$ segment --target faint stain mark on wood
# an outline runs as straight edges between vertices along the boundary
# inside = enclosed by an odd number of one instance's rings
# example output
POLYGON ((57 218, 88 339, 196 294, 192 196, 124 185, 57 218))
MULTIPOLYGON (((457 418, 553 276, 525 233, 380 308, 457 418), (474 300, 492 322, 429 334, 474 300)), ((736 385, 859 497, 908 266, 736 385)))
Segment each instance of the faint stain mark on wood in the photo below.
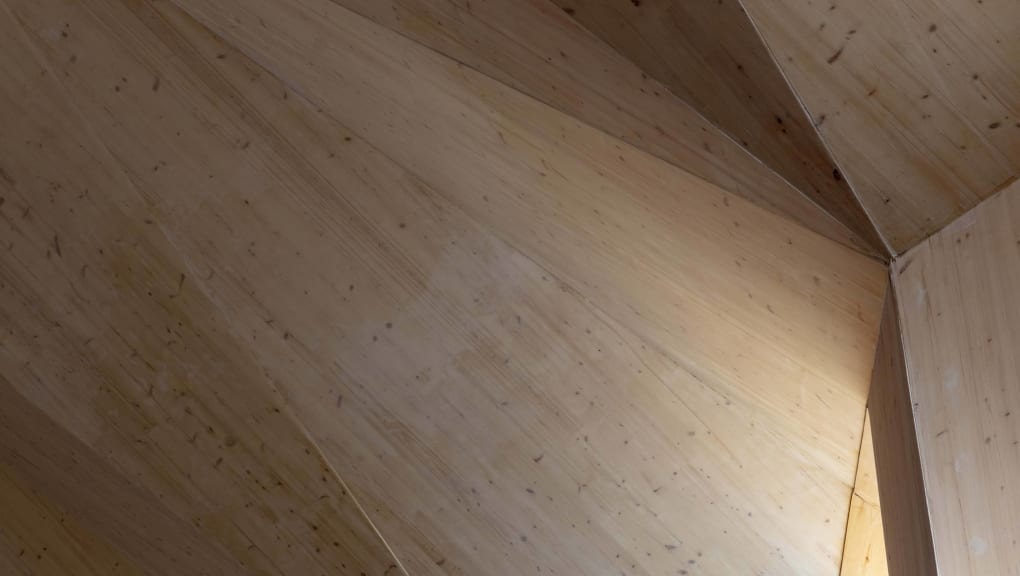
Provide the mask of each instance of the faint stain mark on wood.
MULTIPOLYGON (((16 182, 12 176, 2 167, 0 167, 0 180, 2 180, 9 186, 13 188, 16 184, 16 182)), ((0 201, 0 205, 2 205, 2 201, 0 201)))

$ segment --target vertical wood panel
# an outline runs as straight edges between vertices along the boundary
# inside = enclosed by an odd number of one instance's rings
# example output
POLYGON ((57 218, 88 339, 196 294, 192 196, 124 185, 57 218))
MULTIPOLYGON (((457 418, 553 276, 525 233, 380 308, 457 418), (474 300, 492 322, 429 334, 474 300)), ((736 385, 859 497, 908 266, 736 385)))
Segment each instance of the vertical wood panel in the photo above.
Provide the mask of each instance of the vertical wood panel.
POLYGON ((1020 574, 1020 427, 1020 239, 1020 184, 1015 184, 974 209, 903 257, 897 264, 895 280, 903 327, 907 370, 918 444, 928 498, 935 554, 942 574, 1020 574))
POLYGON ((889 574, 876 468, 870 409, 866 416, 853 494, 851 499, 846 538, 840 572, 841 576, 888 576, 889 574))
POLYGON ((873 433, 875 461, 882 516, 886 538, 889 574, 893 576, 922 576, 935 574, 935 561, 928 515, 925 488, 919 458, 914 419, 904 360, 896 296, 890 289, 887 294, 878 341, 869 400, 869 411, 873 433))

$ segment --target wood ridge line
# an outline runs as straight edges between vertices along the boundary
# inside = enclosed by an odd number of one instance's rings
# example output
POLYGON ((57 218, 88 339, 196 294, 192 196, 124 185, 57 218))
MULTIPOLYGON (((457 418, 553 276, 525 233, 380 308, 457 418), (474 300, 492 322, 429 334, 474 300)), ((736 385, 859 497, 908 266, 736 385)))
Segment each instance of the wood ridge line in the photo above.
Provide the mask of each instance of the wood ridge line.
MULTIPOLYGON (((759 208, 795 224, 799 227, 830 240, 838 242, 809 228, 783 212, 767 208, 737 193, 726 189, 651 151, 640 148, 624 139, 586 121, 547 101, 520 88, 508 84, 486 72, 426 44, 399 30, 376 22, 355 9, 347 7, 336 0, 327 0, 332 4, 369 22, 373 25, 387 30, 443 58, 457 63, 511 90, 567 116, 598 132, 606 135, 614 140, 668 164, 733 195, 759 208)), ((865 256, 883 262, 888 262, 890 250, 884 239, 878 234, 887 252, 883 254, 864 237, 837 218, 784 176, 747 149, 725 130, 720 127, 684 99, 678 96, 665 84, 656 79, 662 89, 685 106, 708 125, 714 128, 726 140, 733 144, 738 151, 768 171, 810 204, 830 219, 834 223, 860 239, 864 245, 873 247, 871 252, 866 252, 860 247, 839 242, 839 244, 865 256)), ((604 40, 596 35, 580 22, 571 18, 572 23, 597 42, 608 45, 604 40)), ((627 62, 634 64, 631 60, 621 55, 627 62)), ((613 52, 619 54, 615 49, 609 46, 613 52)), ((826 152, 831 158, 831 154, 826 147, 826 152)), ((874 227, 869 214, 869 222, 874 227)), ((769 55, 775 59, 770 50, 769 55)), ((285 84, 289 84, 280 79, 285 84)))
MULTIPOLYGON (((861 465, 861 454, 863 450, 865 434, 865 429, 868 419, 868 408, 866 404, 864 416, 861 425, 861 440, 859 444, 857 459, 857 463, 854 470, 854 480, 851 488, 849 500, 847 504, 847 518, 845 522, 843 544, 841 550, 838 575, 842 576, 843 572, 843 567, 845 560, 846 544, 849 537, 849 530, 854 497, 857 492, 857 482, 861 465)), ((876 338, 876 356, 878 351, 876 338)), ((869 387, 869 396, 870 394, 870 385, 869 387)))

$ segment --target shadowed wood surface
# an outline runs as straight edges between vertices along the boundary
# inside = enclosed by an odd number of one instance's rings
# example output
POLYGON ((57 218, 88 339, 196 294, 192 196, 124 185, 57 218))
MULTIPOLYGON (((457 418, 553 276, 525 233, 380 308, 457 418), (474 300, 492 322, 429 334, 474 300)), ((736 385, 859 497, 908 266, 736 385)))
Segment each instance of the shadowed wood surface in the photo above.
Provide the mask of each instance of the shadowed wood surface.
POLYGON ((937 574, 926 497, 914 420, 914 410, 908 385, 896 298, 893 290, 888 290, 885 302, 872 377, 868 408, 874 442, 874 455, 885 535, 889 574, 893 576, 919 576, 937 574))
POLYGON ((941 574, 1017 574, 1020 567, 1017 518, 1020 513, 1020 488, 1015 481, 1020 475, 1020 390, 1017 386, 1020 312, 1015 299, 1020 290, 1020 184, 1012 185, 917 247, 897 262, 895 283, 903 331, 906 365, 924 481, 928 499, 934 550, 941 574))
POLYGON ((5 528, 8 546, 4 554, 19 565, 13 573, 77 574, 89 571, 100 574, 133 573, 160 574, 195 574, 244 573, 243 565, 203 539, 196 527, 171 513, 155 495, 140 489, 129 481, 107 461, 14 390, 6 380, 0 377, 0 427, 0 456, 5 477, 4 503, 5 517, 18 523, 5 528), (119 550, 110 546, 114 541, 119 550))
MULTIPOLYGON (((258 574, 343 572, 342 562, 371 574, 602 573, 838 573, 884 286, 883 266, 328 1, 5 1, 4 27, 21 29, 0 60, 18 82, 4 85, 4 125, 19 137, 3 140, 4 322, 0 360, 12 387, 234 560, 258 574), (356 506, 352 494, 395 554, 395 560, 356 506)), ((102 534, 119 551, 131 543, 102 534)))
POLYGON ((889 252, 811 122, 738 0, 552 0, 570 15, 609 44, 731 136, 737 142, 796 187, 802 193, 865 240, 880 255, 889 252))
POLYGON ((904 252, 1003 187, 1020 173, 1020 2, 977 0, 862 0, 851 2, 806 2, 802 0, 742 0, 746 9, 805 105, 826 142, 882 234, 897 254, 904 252))

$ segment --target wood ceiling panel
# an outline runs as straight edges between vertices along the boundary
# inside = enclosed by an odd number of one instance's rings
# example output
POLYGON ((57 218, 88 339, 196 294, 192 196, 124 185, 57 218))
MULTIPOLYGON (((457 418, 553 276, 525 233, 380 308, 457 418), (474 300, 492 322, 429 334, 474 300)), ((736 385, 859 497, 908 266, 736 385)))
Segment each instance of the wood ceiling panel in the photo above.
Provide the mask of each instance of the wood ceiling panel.
POLYGON ((889 574, 893 576, 921 576, 937 574, 926 497, 914 420, 914 409, 908 384, 897 302, 893 290, 888 290, 878 341, 869 399, 869 412, 873 429, 875 468, 878 475, 878 488, 881 498, 889 574))
POLYGON ((887 254, 887 250, 836 162, 831 157, 809 118, 738 1, 690 0, 552 0, 561 8, 702 114, 833 216, 867 241, 878 253, 887 254))
MULTIPOLYGON (((146 147, 133 162, 182 247, 214 269, 232 269, 207 283, 242 334, 257 333, 259 352, 328 454, 356 472, 352 484, 403 562, 415 573, 545 570, 584 573, 610 566, 653 571, 808 565, 836 571, 856 453, 881 282, 881 267, 753 208, 681 172, 334 6, 188 4, 225 35, 248 35, 246 23, 266 22, 255 34, 275 47, 254 55, 272 70, 286 70, 284 87, 227 48, 193 33, 214 73, 203 73, 206 83, 228 78, 252 126, 230 156, 253 165, 262 188, 218 185, 219 196, 199 213, 184 210, 205 194, 199 180, 191 198, 171 195, 175 181, 148 175, 149 158, 193 153, 128 135, 109 139, 146 147), (742 479, 789 471, 791 455, 817 451, 816 433, 829 456, 764 491, 742 479), (827 543, 806 551, 786 544, 803 539, 801 522, 827 543), (222 214, 246 200, 258 208, 233 214, 230 228, 216 228, 222 214), (268 248, 248 247, 254 229, 273 240, 268 248), (705 264, 716 257, 734 265, 714 272, 705 264), (768 343, 745 326, 748 322, 771 334, 768 343), (829 402, 842 408, 821 415, 818 409, 829 402), (299 23, 302 34, 284 34, 291 23, 299 23), (811 262, 809 273, 789 260, 811 262), (274 168, 285 151, 287 170, 274 168), (820 395, 804 401, 804 386, 820 395), (697 530, 686 521, 704 518, 697 530)), ((230 165, 225 147, 213 156, 230 165)), ((147 117, 143 106, 129 117, 147 117)))
MULTIPOLYGON (((608 133, 814 231, 869 254, 887 254, 868 228, 825 211, 826 204, 814 193, 805 194, 794 185, 801 184, 780 169, 778 173, 739 145, 734 139, 702 115, 704 110, 674 95, 668 82, 664 85, 589 32, 547 0, 499 0, 476 3, 439 0, 335 0, 342 5, 608 133)), ((790 130, 798 131, 806 116, 783 113, 790 130)), ((774 114, 768 118, 770 131, 781 132, 788 128, 775 125, 774 114)), ((746 128, 746 117, 733 120, 746 128)))
MULTIPOLYGON (((219 465, 235 475, 245 465, 262 481, 267 467, 292 473, 287 494, 269 500, 274 517, 285 520, 298 487, 315 500, 321 464, 334 465, 412 574, 628 571, 837 573, 884 283, 884 267, 328 2, 181 2, 183 6, 255 57, 249 59, 167 2, 9 0, 50 71, 45 82, 63 84, 101 149, 89 164, 68 144, 63 165, 36 148, 11 145, 14 166, 59 166, 61 192, 32 202, 5 189, 0 213, 15 219, 26 206, 59 226, 59 245, 48 227, 0 263, 51 309, 6 340, 4 349, 29 354, 32 334, 45 334, 49 355, 62 343, 71 352, 40 381, 90 370, 89 360, 134 384, 113 380, 126 401, 48 403, 70 430, 112 453, 128 473, 160 460, 107 429, 112 405, 131 430, 180 458, 191 479, 166 473, 139 480, 184 512, 217 504, 218 516, 198 527, 246 562, 289 561, 279 572, 307 573, 318 537, 342 524, 339 512, 316 523, 299 554, 254 534, 261 556, 250 557, 232 541, 226 518, 255 522, 242 505, 252 481, 220 482, 208 469, 224 449, 201 426, 207 421, 258 457, 219 465), (105 331, 95 343, 79 324, 118 327, 140 355, 105 331), (292 408, 314 441, 272 415, 292 408), (58 317, 82 334, 61 339, 45 318, 58 317), (187 386, 195 422, 167 381, 187 386), (42 263, 36 280, 19 262, 42 263), (73 205, 87 184, 89 202, 73 205)), ((89 142, 66 113, 48 120, 75 128, 59 138, 89 142)), ((21 170, 6 170, 18 190, 36 182, 21 170)), ((309 526, 285 524, 285 534, 298 538, 309 526)), ((365 572, 397 573, 385 560, 365 572)), ((300 502, 297 511, 318 510, 316 502, 300 502)))
POLYGON ((0 540, 6 540, 5 550, 18 567, 12 574, 178 574, 243 573, 243 567, 216 545, 206 541, 194 526, 171 513, 157 497, 129 481, 112 463, 54 421, 50 416, 19 393, 4 376, 0 377, 0 487, 4 524, 0 531, 0 540))
POLYGON ((1020 283, 1020 184, 1016 184, 985 202, 901 258, 896 265, 895 285, 900 308, 910 394, 931 523, 934 551, 941 574, 1016 574, 1020 561, 1017 545, 1020 508, 1020 425, 1020 387, 1016 386, 1020 367, 1020 309, 1017 305, 1020 283))
POLYGON ((1007 184, 1020 173, 1020 31, 1020 2, 1008 1, 930 0, 864 0, 844 3, 795 0, 743 0, 749 12, 884 237, 898 254, 907 250, 1007 184))
POLYGON ((869 406, 865 420, 856 476, 847 525, 847 532, 840 569, 840 576, 890 576, 886 555, 885 538, 876 469, 875 450, 869 406))
MULTIPOLYGON (((58 80, 57 66, 80 66, 111 94, 126 96, 126 69, 106 68, 117 61, 101 59, 109 35, 82 5, 60 2, 12 2, 18 17, 36 36, 30 42, 6 5, 0 7, 0 69, 7 80, 0 87, 0 121, 6 137, 0 139, 0 245, 4 246, 0 267, 0 372, 17 392, 76 437, 92 454, 67 454, 74 447, 57 441, 42 419, 4 419, 5 464, 28 474, 32 485, 65 497, 64 506, 80 506, 80 516, 107 526, 112 545, 122 549, 142 567, 160 564, 164 573, 265 574, 352 570, 382 573, 395 562, 336 476, 285 409, 270 381, 256 369, 254 358, 227 335, 226 323, 192 281, 201 272, 182 259, 119 164, 82 121, 58 80), (155 501, 115 488, 120 474, 155 501), (64 42, 73 50, 57 55, 48 42, 64 42), (194 540, 181 525, 195 528, 194 540), (171 510, 166 518, 149 512, 171 510), (102 462, 121 473, 101 469, 102 462)), ((117 106, 104 109, 102 121, 116 123, 117 106)), ((155 94, 151 75, 138 87, 155 94)), ((173 133, 149 133, 148 139, 173 137, 173 133)), ((75 103, 85 102, 87 94, 75 94, 75 103)))

